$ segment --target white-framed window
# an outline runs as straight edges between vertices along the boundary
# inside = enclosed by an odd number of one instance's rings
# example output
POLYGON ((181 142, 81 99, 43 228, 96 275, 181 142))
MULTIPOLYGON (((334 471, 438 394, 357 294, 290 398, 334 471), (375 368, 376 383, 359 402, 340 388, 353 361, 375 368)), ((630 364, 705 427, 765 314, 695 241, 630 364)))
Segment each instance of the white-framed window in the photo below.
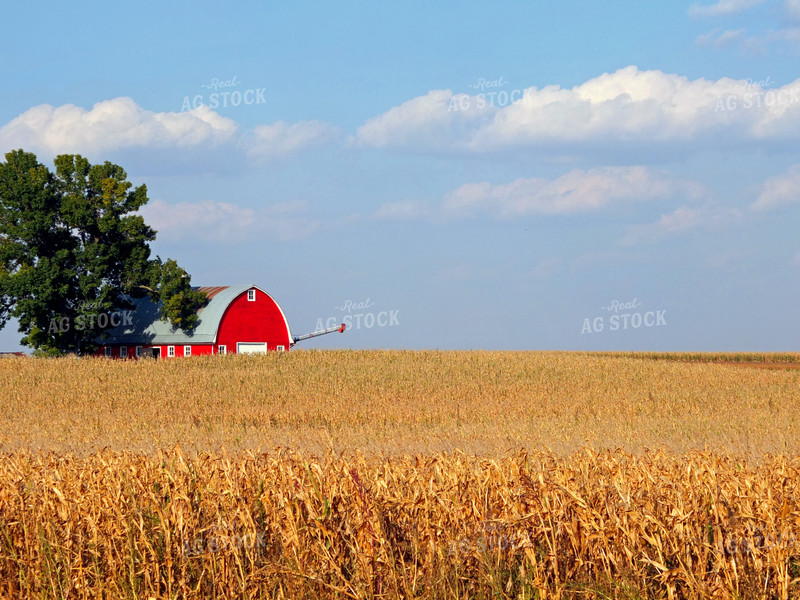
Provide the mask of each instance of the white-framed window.
POLYGON ((167 356, 170 357, 175 357, 175 346, 168 346, 167 351, 167 356))
POLYGON ((256 299, 256 291, 255 289, 251 289, 249 290, 248 291, 248 301, 255 301, 256 299))
POLYGON ((223 355, 225 355, 227 352, 226 345, 219 345, 218 348, 218 354, 223 355))
POLYGON ((142 351, 142 346, 136 346, 135 351, 135 355, 137 359, 141 357, 142 351))
POLYGON ((104 348, 105 357, 111 357, 112 355, 112 351, 111 347, 107 346, 104 348))
POLYGON ((183 348, 183 353, 184 357, 192 356, 191 355, 191 346, 189 345, 184 345, 183 348))
POLYGON ((127 358, 127 352, 128 348, 126 346, 122 346, 121 348, 120 346, 120 358, 127 358))
POLYGON ((279 351, 285 351, 285 346, 283 345, 277 345, 276 350, 279 351))

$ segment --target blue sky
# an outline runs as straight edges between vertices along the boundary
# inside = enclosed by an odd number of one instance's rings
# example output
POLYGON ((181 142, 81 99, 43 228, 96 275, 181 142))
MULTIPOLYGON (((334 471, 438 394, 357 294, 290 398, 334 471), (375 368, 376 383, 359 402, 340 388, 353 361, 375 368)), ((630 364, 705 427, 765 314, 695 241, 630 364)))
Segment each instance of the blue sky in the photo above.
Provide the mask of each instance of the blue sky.
MULTIPOLYGON (((93 162, 112 161, 124 167, 133 183, 147 183, 150 200, 142 214, 159 233, 153 253, 178 260, 197 285, 257 284, 281 303, 295 335, 347 318, 350 331, 304 342, 304 347, 716 351, 800 351, 800 147, 800 0, 721 0, 717 2, 594 2, 521 3, 259 3, 138 3, 135 7, 96 2, 67 5, 22 2, 5 9, 0 32, 0 152, 24 147, 49 166, 58 153, 81 153, 93 162)), ((19 349, 15 324, 0 331, 0 350, 19 349)))

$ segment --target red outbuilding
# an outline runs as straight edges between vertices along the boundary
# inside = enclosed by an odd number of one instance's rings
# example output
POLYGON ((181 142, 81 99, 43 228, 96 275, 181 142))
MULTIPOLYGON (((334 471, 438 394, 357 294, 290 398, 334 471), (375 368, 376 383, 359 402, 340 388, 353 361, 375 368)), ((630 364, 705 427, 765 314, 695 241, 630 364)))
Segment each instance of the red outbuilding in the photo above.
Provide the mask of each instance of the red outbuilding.
POLYGON ((323 333, 319 332, 293 339, 286 317, 281 308, 271 296, 254 285, 241 286, 209 287, 196 288, 207 294, 209 301, 198 313, 199 321, 191 332, 175 328, 167 321, 161 320, 160 306, 147 298, 133 300, 135 307, 116 320, 122 323, 107 332, 97 353, 108 357, 129 358, 148 356, 159 358, 208 354, 257 353, 287 350, 299 340, 323 333))

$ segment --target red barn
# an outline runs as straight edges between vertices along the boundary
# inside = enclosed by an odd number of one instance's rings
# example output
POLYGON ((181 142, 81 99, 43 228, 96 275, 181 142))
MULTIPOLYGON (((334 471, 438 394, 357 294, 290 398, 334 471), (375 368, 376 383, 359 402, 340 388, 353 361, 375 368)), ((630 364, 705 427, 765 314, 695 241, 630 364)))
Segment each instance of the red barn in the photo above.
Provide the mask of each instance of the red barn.
POLYGON ((263 353, 269 350, 287 350, 297 340, 292 337, 287 320, 281 308, 272 297, 254 285, 241 286, 211 287, 197 288, 207 294, 209 302, 198 311, 199 320, 196 327, 190 332, 173 328, 169 322, 160 319, 160 306, 146 298, 135 300, 134 307, 120 325, 108 331, 97 354, 109 357, 131 358, 143 356, 166 357, 236 353, 263 353))

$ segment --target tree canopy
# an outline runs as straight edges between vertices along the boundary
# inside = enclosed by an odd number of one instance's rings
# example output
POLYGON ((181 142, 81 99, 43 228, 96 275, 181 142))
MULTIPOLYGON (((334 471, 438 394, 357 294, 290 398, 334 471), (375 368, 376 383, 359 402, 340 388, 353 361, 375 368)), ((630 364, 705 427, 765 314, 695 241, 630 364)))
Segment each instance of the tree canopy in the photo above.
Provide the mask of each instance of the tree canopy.
POLYGON ((103 333, 97 316, 133 308, 132 298, 147 296, 162 305, 162 317, 175 327, 190 330, 196 325, 198 308, 206 302, 206 295, 192 288, 189 275, 173 260, 162 261, 159 257, 152 258, 149 244, 157 235, 136 212, 148 202, 146 185, 132 186, 123 168, 110 162, 94 165, 80 155, 60 155, 55 158, 55 173, 40 163, 35 155, 20 149, 7 153, 5 162, 0 163, 0 330, 13 318, 18 319, 23 344, 49 356, 67 353, 85 354, 94 351, 103 333))

